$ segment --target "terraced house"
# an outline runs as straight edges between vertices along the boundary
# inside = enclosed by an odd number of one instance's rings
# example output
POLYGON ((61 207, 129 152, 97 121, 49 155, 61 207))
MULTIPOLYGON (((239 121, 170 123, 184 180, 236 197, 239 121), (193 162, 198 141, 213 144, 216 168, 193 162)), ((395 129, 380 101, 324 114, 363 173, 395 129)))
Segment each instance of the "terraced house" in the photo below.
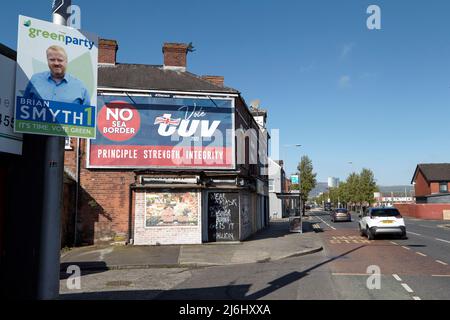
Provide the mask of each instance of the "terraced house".
POLYGON ((118 46, 116 41, 102 39, 99 46, 97 137, 91 141, 72 139, 66 141, 65 170, 70 191, 65 196, 64 226, 68 243, 73 241, 80 245, 104 242, 116 242, 140 245, 173 244, 195 244, 207 242, 242 240, 268 225, 268 199, 267 166, 268 136, 254 118, 240 92, 224 85, 224 78, 219 76, 199 76, 187 71, 187 55, 191 48, 188 44, 166 43, 162 46, 164 65, 149 65, 120 63, 116 61, 118 46))

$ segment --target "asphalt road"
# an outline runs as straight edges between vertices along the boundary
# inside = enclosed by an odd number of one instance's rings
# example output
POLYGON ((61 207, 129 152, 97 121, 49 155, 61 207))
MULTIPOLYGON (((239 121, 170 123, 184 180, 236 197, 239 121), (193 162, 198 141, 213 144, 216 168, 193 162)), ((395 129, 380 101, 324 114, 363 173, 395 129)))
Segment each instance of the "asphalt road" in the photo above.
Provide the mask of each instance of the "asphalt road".
POLYGON ((371 242, 358 234, 358 216, 353 216, 353 222, 331 222, 328 212, 311 212, 312 218, 319 223, 323 231, 322 236, 328 255, 345 255, 339 259, 329 265, 331 273, 336 281, 336 286, 346 288, 360 288, 356 291, 365 296, 383 292, 386 299, 450 299, 450 229, 446 227, 446 223, 441 221, 429 221, 405 218, 408 240, 403 240, 392 237, 378 238, 371 242), (368 290, 362 287, 361 281, 367 281, 367 268, 372 265, 378 267, 382 275, 381 290, 368 290), (399 286, 404 292, 398 291, 399 286))
POLYGON ((165 269, 117 270, 82 276, 84 293, 80 294, 66 292, 61 299, 119 299, 192 300, 225 299, 242 300, 336 300, 354 299, 359 300, 387 300, 450 299, 450 268, 447 264, 449 259, 450 243, 439 240, 450 240, 450 229, 440 226, 443 222, 431 221, 407 220, 408 240, 378 239, 370 241, 359 235, 357 227, 357 218, 351 222, 332 223, 327 212, 310 212, 309 222, 315 227, 313 232, 322 239, 324 250, 315 254, 272 262, 194 269, 165 269), (379 272, 379 276, 372 273, 379 272))

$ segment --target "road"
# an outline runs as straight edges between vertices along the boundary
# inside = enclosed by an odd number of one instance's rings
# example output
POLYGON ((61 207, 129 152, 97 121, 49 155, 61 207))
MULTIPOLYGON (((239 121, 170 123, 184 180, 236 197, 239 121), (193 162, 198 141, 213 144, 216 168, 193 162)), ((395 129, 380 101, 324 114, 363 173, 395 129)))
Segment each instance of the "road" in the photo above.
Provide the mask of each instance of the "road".
POLYGON ((164 269, 118 270, 82 276, 82 281, 85 293, 80 294, 63 291, 62 299, 107 299, 206 300, 210 299, 257 300, 343 300, 348 299, 363 300, 403 300, 450 299, 450 269, 449 265, 450 242, 450 229, 442 226, 443 222, 406 219, 408 239, 377 239, 371 242, 358 234, 357 221, 332 223, 327 212, 309 212, 310 232, 314 232, 322 239, 324 250, 310 255, 269 262, 194 269, 164 269), (379 272, 379 277, 372 272, 379 272))

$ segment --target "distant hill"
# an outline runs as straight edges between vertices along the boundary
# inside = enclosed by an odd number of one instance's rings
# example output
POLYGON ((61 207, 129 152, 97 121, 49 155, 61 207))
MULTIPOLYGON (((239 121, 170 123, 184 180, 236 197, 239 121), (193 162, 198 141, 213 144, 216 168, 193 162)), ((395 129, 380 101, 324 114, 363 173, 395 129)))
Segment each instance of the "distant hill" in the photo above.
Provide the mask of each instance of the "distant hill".
POLYGON ((413 192, 414 188, 412 185, 400 185, 398 186, 378 186, 379 190, 383 193, 388 192, 405 192, 405 188, 407 192, 408 192, 412 190, 413 192))
POLYGON ((321 193, 322 193, 326 192, 328 187, 328 183, 326 182, 317 182, 316 187, 310 192, 309 196, 310 198, 315 197, 316 197, 321 193))
MULTIPOLYGON (((405 193, 405 189, 406 187, 407 194, 410 195, 412 190, 413 192, 415 188, 411 185, 399 185, 395 186, 378 186, 380 192, 384 194, 390 194, 391 192, 394 193, 394 196, 398 196, 402 195, 402 197, 405 193)), ((328 184, 327 182, 318 182, 315 188, 311 191, 310 196, 311 198, 316 197, 321 193, 327 192, 328 184)))

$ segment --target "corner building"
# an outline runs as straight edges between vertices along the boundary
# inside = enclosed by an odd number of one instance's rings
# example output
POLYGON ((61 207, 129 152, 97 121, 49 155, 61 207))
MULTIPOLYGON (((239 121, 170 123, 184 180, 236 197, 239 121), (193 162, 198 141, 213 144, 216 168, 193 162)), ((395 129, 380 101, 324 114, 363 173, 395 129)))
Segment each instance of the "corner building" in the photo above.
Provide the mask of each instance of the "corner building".
POLYGON ((68 139, 65 157, 65 172, 76 184, 73 207, 71 220, 75 221, 74 240, 79 245, 116 242, 143 245, 195 244, 220 241, 241 241, 269 224, 267 166, 268 134, 261 134, 261 128, 255 120, 239 91, 224 86, 224 78, 219 76, 199 76, 185 70, 189 45, 167 42, 163 47, 164 65, 142 65, 118 63, 116 57, 118 46, 115 40, 101 40, 99 49, 97 135, 95 140, 68 139))

